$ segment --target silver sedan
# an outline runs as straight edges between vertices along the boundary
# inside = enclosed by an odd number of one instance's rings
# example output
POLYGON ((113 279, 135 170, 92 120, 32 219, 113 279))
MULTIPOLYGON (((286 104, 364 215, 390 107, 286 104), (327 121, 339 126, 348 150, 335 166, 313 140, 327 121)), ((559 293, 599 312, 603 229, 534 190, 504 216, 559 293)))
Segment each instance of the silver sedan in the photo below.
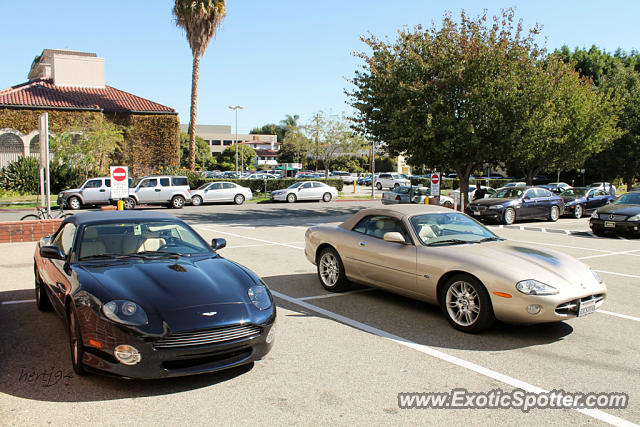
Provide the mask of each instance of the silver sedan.
POLYGON ((191 201, 194 206, 198 206, 204 203, 211 203, 232 202, 239 205, 243 203, 246 200, 253 200, 252 192, 250 188, 243 187, 237 184, 230 182, 214 182, 212 183, 205 183, 197 189, 191 191, 191 201))
POLYGON ((286 201, 290 203, 294 203, 299 200, 321 200, 325 202, 328 202, 338 197, 338 190, 334 187, 328 185, 324 183, 316 181, 301 181, 293 184, 289 188, 273 191, 271 194, 271 201, 286 201))

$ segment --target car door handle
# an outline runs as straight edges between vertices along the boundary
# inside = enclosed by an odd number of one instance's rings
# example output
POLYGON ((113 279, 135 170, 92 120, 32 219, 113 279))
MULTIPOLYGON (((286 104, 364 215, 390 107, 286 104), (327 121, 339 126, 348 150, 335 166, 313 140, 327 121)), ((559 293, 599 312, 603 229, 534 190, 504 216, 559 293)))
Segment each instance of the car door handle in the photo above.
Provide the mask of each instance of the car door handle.
POLYGON ((366 246, 366 241, 361 241, 359 244, 359 246, 366 246))
POLYGON ((155 192, 159 192, 162 190, 160 189, 155 189, 155 192))
POLYGON ((105 192, 107 190, 103 189, 98 190, 101 192, 105 192))

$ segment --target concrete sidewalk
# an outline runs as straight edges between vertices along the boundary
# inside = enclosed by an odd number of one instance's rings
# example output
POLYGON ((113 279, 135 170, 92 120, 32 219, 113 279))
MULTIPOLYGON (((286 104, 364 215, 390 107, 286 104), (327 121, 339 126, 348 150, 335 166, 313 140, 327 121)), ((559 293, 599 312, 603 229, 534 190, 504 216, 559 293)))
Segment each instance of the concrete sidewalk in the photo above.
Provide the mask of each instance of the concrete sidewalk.
POLYGON ((0 296, 7 291, 11 291, 29 289, 34 289, 33 266, 33 256, 37 242, 26 242, 24 243, 4 243, 0 244, 0 296))

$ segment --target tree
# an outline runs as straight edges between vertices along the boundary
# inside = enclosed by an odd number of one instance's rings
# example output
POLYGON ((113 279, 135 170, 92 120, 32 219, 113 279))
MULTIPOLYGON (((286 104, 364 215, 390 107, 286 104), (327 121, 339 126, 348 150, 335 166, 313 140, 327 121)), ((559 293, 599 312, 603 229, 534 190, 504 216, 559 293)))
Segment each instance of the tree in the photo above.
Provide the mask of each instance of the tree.
MULTIPOLYGON (((196 142, 195 163, 206 168, 214 162, 208 144, 203 138, 196 136, 196 142)), ((180 167, 189 167, 190 134, 186 133, 180 133, 180 167)))
POLYGON ((203 56, 210 42, 216 33, 226 13, 225 0, 176 0, 173 10, 176 25, 185 30, 187 39, 191 49, 193 58, 192 69, 191 103, 189 129, 190 140, 189 151, 189 166, 192 171, 195 167, 196 136, 195 131, 197 112, 197 97, 200 57, 203 56))
POLYGON ((298 115, 291 115, 287 114, 284 120, 281 120, 279 124, 274 124, 272 123, 266 124, 261 127, 252 129, 249 134, 276 135, 277 137, 277 141, 284 142, 288 132, 297 130, 299 127, 298 123, 299 117, 298 115))
POLYGON ((395 43, 384 42, 372 36, 360 38, 372 50, 371 54, 363 53, 356 55, 365 62, 352 81, 356 89, 348 93, 357 112, 354 126, 362 133, 368 135, 378 143, 384 142, 390 155, 405 154, 411 163, 444 169, 454 169, 459 176, 462 193, 466 200, 469 176, 473 170, 484 163, 496 163, 506 156, 515 137, 512 105, 517 100, 519 68, 528 66, 542 56, 543 52, 536 44, 534 38, 539 32, 537 26, 524 35, 521 22, 514 22, 513 10, 506 10, 489 25, 485 14, 471 20, 462 10, 458 24, 447 13, 440 27, 425 30, 419 25, 412 30, 401 30, 395 43))
MULTIPOLYGON (((217 158, 217 162, 220 167, 226 170, 230 170, 235 169, 235 156, 236 154, 235 147, 229 147, 224 150, 217 158)), ((239 162, 243 159, 245 167, 249 167, 251 165, 255 164, 255 162, 257 155, 254 149, 243 144, 238 144, 238 156, 239 162)))

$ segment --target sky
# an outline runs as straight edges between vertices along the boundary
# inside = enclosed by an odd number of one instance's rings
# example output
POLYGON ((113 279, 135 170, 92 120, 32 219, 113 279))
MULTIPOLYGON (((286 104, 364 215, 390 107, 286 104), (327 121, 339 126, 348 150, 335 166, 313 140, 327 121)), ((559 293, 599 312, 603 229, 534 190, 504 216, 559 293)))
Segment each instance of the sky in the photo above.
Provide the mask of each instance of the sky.
MULTIPOLYGON (((640 32, 636 30, 640 7, 638 0, 581 1, 567 0, 546 1, 376 0, 227 0, 227 14, 218 33, 201 60, 198 99, 197 124, 235 125, 234 112, 227 106, 240 105, 245 108, 238 112, 238 133, 244 133, 268 123, 277 123, 288 115, 300 115, 300 123, 307 123, 318 110, 332 114, 351 113, 345 90, 353 89, 349 82, 361 61, 352 55, 367 50, 359 37, 370 33, 377 37, 394 39, 398 29, 441 22, 444 12, 451 11, 455 17, 464 9, 473 17, 486 9, 489 15, 499 14, 501 8, 513 7, 527 29, 539 23, 542 29, 540 40, 550 51, 565 45, 571 48, 597 46, 607 51, 640 49, 640 32)), ((107 2, 80 0, 38 0, 24 1, 0 0, 0 16, 4 17, 0 32, 0 90, 26 81, 31 61, 45 49, 64 49, 92 52, 105 59, 106 84, 173 108, 178 112, 181 123, 189 123, 192 56, 184 32, 176 27, 172 15, 173 0, 114 0, 107 2)))

